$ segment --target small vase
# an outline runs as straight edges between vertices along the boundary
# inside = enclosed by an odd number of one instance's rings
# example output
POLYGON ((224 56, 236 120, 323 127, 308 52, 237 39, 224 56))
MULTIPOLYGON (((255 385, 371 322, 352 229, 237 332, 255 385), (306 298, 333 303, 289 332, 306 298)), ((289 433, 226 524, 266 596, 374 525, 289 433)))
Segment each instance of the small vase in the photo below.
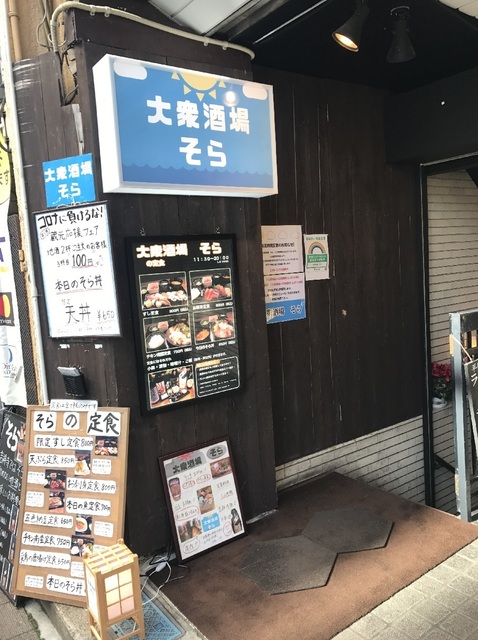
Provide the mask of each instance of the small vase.
POLYGON ((432 402, 434 408, 437 409, 443 409, 448 405, 448 401, 443 398, 433 397, 432 402))

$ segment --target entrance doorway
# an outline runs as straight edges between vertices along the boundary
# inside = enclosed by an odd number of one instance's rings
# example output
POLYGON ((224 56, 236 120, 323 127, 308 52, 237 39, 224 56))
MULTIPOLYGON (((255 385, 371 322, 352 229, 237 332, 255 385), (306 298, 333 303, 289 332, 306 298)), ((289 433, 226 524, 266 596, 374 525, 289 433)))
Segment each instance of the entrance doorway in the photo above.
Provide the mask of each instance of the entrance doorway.
MULTIPOLYGON (((473 179, 474 169, 462 169, 443 173, 429 174, 426 179, 427 204, 429 329, 429 362, 450 363, 449 334, 450 330, 449 313, 478 309, 478 189, 473 179)), ((455 465, 453 408, 451 399, 445 407, 434 407, 430 419, 430 432, 433 439, 433 465, 434 507, 451 513, 457 512, 454 475, 455 465)))

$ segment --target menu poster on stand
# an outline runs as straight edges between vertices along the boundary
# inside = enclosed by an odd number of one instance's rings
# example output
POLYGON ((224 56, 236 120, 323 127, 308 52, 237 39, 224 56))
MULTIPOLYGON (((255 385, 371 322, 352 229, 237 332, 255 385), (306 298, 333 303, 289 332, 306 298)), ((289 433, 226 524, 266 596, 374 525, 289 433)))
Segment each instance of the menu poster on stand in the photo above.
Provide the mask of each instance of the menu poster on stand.
POLYGON ((48 406, 28 406, 27 411, 24 466, 13 580, 15 594, 33 598, 48 600, 82 607, 86 606, 85 579, 82 554, 110 546, 123 536, 129 424, 129 408, 110 407, 89 411, 54 411, 48 406))
POLYGON ((0 461, 0 588, 15 605, 17 600, 13 592, 12 583, 14 559, 17 542, 18 516, 19 512, 22 474, 26 427, 25 418, 4 409, 1 413, 0 461))
POLYGON ((187 560, 241 536, 245 535, 244 521, 229 441, 225 438, 160 458, 159 463, 165 491, 177 555, 181 561, 187 560))
POLYGON ((136 343, 141 407, 143 413, 152 413, 239 389, 241 385, 240 328, 237 310, 237 294, 235 238, 227 235, 208 236, 154 237, 126 238, 136 343))

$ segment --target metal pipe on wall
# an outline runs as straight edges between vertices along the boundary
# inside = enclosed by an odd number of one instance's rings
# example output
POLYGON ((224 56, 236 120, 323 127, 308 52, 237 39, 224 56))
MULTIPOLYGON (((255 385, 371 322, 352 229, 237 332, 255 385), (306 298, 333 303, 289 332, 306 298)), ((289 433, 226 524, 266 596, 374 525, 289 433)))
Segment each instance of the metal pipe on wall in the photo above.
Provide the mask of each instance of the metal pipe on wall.
POLYGON ((14 59, 15 61, 23 59, 21 44, 19 25, 19 17, 16 0, 8 0, 8 15, 13 45, 14 59))
POLYGON ((17 109, 12 64, 7 3, 8 0, 0 0, 0 56, 2 68, 2 76, 5 86, 6 105, 9 136, 12 152, 16 191, 22 234, 22 242, 27 268, 27 289, 29 297, 29 307, 31 314, 31 323, 32 341, 34 356, 34 364, 38 382, 38 395, 40 404, 45 404, 48 400, 47 384, 38 303, 38 294, 35 275, 33 268, 33 259, 31 247, 31 233, 23 171, 23 160, 20 141, 20 134, 17 116, 17 109))

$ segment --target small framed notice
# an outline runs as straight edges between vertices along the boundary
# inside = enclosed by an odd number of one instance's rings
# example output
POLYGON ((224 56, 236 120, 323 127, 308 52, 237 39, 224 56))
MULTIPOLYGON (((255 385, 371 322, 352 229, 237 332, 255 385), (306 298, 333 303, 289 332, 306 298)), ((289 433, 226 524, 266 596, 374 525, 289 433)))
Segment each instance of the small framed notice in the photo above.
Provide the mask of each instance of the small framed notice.
POLYGON ((50 336, 62 338, 81 336, 119 336, 120 332, 106 203, 93 203, 85 205, 35 213, 35 218, 50 336))
POLYGON ((244 520, 234 467, 228 438, 220 439, 158 459, 165 490, 177 556, 182 561, 195 557, 245 534, 244 520))

